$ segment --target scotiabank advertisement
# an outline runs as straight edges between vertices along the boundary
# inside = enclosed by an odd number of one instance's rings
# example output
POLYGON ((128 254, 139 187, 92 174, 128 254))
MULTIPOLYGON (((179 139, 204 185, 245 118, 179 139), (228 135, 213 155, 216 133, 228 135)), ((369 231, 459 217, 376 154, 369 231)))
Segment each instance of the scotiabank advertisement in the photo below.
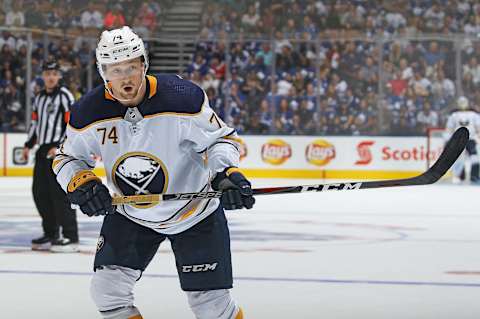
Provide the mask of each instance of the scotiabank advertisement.
MULTIPOLYGON (((433 138, 427 146, 427 137, 352 137, 288 136, 242 136, 242 144, 240 149, 241 169, 254 171, 261 176, 261 171, 294 172, 289 175, 282 175, 295 177, 295 172, 302 171, 344 172, 341 176, 347 178, 349 173, 362 171, 403 172, 410 172, 414 173, 424 171, 429 163, 433 163, 438 157, 442 150, 444 141, 440 138, 433 138)), ((1 155, 0 159, 2 176, 30 175, 33 164, 33 155, 27 163, 22 161, 21 150, 26 139, 26 134, 0 134, 1 155)), ((98 163, 100 169, 102 164, 98 163)))

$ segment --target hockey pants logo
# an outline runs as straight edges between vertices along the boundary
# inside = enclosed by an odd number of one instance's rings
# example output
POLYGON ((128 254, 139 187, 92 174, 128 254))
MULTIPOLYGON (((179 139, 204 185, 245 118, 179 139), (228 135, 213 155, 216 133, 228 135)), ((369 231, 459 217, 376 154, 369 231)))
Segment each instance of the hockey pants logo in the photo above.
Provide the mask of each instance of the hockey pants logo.
POLYGON ((214 271, 216 268, 218 264, 218 263, 209 264, 207 263, 208 264, 190 265, 186 265, 182 266, 182 272, 184 273, 197 272, 201 272, 214 271))

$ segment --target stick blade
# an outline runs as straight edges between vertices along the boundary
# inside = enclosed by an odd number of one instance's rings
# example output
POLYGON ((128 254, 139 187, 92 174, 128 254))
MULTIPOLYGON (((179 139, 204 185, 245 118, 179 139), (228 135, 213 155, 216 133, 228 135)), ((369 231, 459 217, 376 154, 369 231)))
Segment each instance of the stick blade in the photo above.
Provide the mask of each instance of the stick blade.
POLYGON ((445 175, 450 168, 455 162, 464 150, 469 139, 469 133, 468 129, 464 127, 460 127, 460 128, 456 130, 452 136, 446 144, 439 158, 430 169, 419 177, 427 177, 429 183, 433 183, 439 180, 443 176, 445 175))
POLYGON ((410 178, 394 180, 375 181, 369 182, 364 182, 361 187, 362 189, 367 188, 389 187, 404 186, 425 185, 432 184, 438 181, 441 177, 447 173, 447 172, 464 150, 469 139, 469 131, 464 127, 457 129, 447 143, 439 157, 432 167, 422 174, 418 176, 410 178))

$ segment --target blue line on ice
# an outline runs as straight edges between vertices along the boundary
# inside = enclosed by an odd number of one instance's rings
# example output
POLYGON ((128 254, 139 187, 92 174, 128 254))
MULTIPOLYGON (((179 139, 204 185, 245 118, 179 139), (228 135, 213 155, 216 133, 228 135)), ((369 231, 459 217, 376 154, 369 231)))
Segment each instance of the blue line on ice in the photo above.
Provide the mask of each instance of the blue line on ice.
MULTIPOLYGON (((252 281, 275 282, 313 283, 328 284, 352 284, 375 285, 415 286, 429 286, 452 287, 465 287, 480 288, 480 283, 445 282, 415 281, 400 281, 378 280, 349 280, 335 279, 313 278, 293 278, 271 277, 258 277, 238 276, 233 279, 237 281, 252 281)), ((89 272, 48 271, 13 270, 0 270, 0 275, 4 274, 21 275, 41 275, 64 276, 90 276, 93 274, 89 272)), ((142 277, 155 278, 159 278, 178 279, 177 275, 157 274, 143 274, 142 277)))

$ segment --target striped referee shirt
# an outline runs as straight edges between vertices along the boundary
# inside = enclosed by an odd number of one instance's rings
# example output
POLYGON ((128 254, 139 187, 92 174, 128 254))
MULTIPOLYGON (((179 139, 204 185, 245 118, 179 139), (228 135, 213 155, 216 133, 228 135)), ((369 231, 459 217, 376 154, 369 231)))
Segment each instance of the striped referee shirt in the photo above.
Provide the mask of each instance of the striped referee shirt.
POLYGON ((74 102, 74 98, 71 92, 66 87, 57 87, 52 92, 48 93, 44 90, 37 94, 34 100, 32 111, 32 119, 28 134, 28 139, 24 146, 31 148, 36 144, 42 145, 47 144, 60 144, 64 138, 67 124, 69 119, 70 107, 74 102))

